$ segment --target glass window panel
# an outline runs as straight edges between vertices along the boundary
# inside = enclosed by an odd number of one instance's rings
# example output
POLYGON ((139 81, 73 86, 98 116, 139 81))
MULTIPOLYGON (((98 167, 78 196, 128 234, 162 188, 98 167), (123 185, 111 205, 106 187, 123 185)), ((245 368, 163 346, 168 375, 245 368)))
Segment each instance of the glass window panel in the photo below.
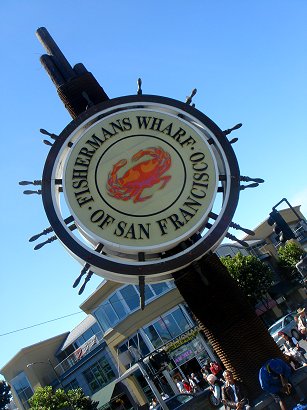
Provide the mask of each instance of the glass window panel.
POLYGON ((91 328, 89 329, 83 333, 83 337, 85 341, 89 340, 93 335, 93 333, 91 329, 91 328))
POLYGON ((126 317, 127 315, 122 302, 119 297, 120 294, 115 293, 109 300, 112 306, 120 319, 122 319, 126 317))
POLYGON ((150 352, 147 346, 144 341, 143 337, 139 334, 136 334, 132 339, 134 342, 134 346, 140 351, 142 355, 146 355, 150 352))
POLYGON ((84 372, 84 376, 93 393, 94 392, 103 387, 115 378, 115 375, 111 367, 106 358, 101 358, 100 360, 84 372))
POLYGON ((181 329, 180 328, 174 318, 172 314, 168 314, 168 315, 163 316, 163 320, 166 325, 168 330, 173 338, 176 337, 182 333, 181 329))
POLYGON ((96 335, 101 332, 101 330, 98 324, 99 323, 95 323, 95 324, 91 326, 92 333, 95 335, 96 335))
POLYGON ((151 286, 154 291, 155 294, 158 295, 159 295, 168 291, 169 289, 168 285, 164 282, 161 283, 153 284, 151 286))
POLYGON ((118 318, 115 312, 114 311, 112 306, 108 302, 103 305, 105 314, 107 317, 108 321, 112 327, 118 322, 118 318))
POLYGON ((147 336, 154 347, 156 348, 160 347, 163 343, 163 342, 159 336, 159 335, 153 325, 151 325, 144 329, 144 330, 147 336))
POLYGON ((189 329, 191 326, 180 308, 179 308, 172 312, 172 315, 176 321, 181 331, 181 333, 189 329))
MULTIPOLYGON (((148 300, 154 297, 154 294, 152 290, 149 285, 145 285, 145 300, 148 300)), ((139 286, 136 286, 138 291, 139 293, 139 286)))
POLYGON ((17 394, 25 409, 27 409, 30 407, 28 403, 29 398, 33 396, 33 391, 27 378, 25 374, 22 372, 11 381, 11 383, 17 394))
POLYGON ((121 293, 123 298, 127 304, 130 310, 133 311, 139 308, 139 296, 134 286, 132 285, 128 285, 120 290, 120 294, 121 293))
POLYGON ((105 314, 103 306, 100 306, 95 312, 94 314, 97 320, 100 324, 103 330, 106 331, 110 328, 110 325, 105 314))
POLYGON ((172 337, 166 326, 165 322, 160 318, 159 320, 154 323, 154 326, 164 343, 172 339, 172 337))

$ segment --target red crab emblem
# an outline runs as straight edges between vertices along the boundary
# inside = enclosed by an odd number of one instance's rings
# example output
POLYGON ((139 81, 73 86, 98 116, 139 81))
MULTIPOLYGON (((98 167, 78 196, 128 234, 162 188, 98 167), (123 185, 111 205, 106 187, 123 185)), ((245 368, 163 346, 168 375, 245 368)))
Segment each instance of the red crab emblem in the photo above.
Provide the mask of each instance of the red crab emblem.
POLYGON ((158 189, 163 189, 171 178, 169 175, 164 175, 171 165, 171 158, 168 152, 164 151, 161 147, 151 147, 141 150, 131 157, 131 161, 135 162, 146 155, 152 157, 133 166, 126 171, 123 176, 119 178, 117 175, 118 171, 128 163, 127 159, 123 159, 117 162, 108 176, 107 185, 107 190, 109 195, 117 199, 125 201, 133 198, 133 203, 142 202, 152 197, 152 195, 141 197, 144 190, 162 182, 162 184, 158 189))

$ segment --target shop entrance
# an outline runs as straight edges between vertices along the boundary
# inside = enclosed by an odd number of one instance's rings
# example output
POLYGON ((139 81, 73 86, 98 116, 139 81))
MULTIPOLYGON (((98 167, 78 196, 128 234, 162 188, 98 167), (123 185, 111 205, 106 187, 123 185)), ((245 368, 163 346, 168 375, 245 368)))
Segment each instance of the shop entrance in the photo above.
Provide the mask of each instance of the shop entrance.
POLYGON ((186 379, 188 379, 191 374, 192 373, 199 374, 201 369, 201 368, 196 358, 192 358, 192 359, 185 363, 180 366, 182 371, 184 374, 186 379))

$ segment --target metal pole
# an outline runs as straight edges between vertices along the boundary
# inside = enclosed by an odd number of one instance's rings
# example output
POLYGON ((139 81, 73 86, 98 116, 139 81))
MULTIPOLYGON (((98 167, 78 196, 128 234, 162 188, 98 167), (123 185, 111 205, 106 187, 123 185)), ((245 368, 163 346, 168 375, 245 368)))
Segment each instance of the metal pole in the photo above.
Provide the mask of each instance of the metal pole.
POLYGON ((274 206, 272 208, 273 210, 279 205, 283 202, 286 202, 287 203, 289 207, 292 211, 297 217, 300 221, 306 222, 295 210, 291 205, 286 198, 284 198, 274 206))
POLYGON ((172 390, 175 393, 173 394, 178 394, 178 392, 180 393, 177 387, 169 373, 166 369, 162 371, 162 373, 164 376, 166 380, 170 386, 172 390))
POLYGON ((149 376, 144 365, 142 361, 140 360, 138 363, 138 365, 140 369, 141 372, 145 378, 149 386, 156 397, 163 410, 169 410, 158 390, 153 382, 149 376))

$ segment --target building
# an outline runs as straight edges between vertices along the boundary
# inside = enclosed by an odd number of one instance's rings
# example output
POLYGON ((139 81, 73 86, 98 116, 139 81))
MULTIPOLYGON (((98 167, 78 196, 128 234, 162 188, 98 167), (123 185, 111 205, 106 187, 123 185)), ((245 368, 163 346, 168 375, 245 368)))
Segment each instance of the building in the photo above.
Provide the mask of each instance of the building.
MULTIPOLYGON (((25 348, 15 355, 0 371, 11 386, 15 402, 20 410, 29 408, 27 401, 38 386, 51 385, 67 389, 81 387, 86 395, 99 402, 99 409, 115 409, 121 405, 123 409, 141 408, 146 406, 153 396, 154 388, 169 395, 178 391, 173 380, 185 378, 193 372, 197 373, 207 361, 216 359, 214 353, 195 323, 193 316, 178 290, 171 281, 146 285, 145 292, 146 305, 144 310, 140 310, 140 297, 138 285, 121 284, 110 281, 103 281, 93 294, 82 303, 80 307, 87 315, 86 319, 71 331, 25 348), (154 360, 159 352, 166 352, 167 360, 156 378, 158 362, 154 360), (144 358, 145 365, 139 358, 144 358)), ((245 255, 252 254, 274 267, 276 263, 277 249, 280 245, 266 219, 255 230, 255 236, 247 236, 243 239, 249 243, 248 249, 236 244, 222 244, 217 251, 218 256, 234 256, 238 251, 245 255)), ((289 283, 286 290, 280 284, 280 279, 276 274, 275 283, 275 294, 270 292, 266 306, 257 306, 256 312, 264 317, 269 323, 275 320, 292 306, 303 301, 306 296, 303 288, 291 289, 288 295, 289 283)), ((302 246, 306 247, 306 232, 303 216, 300 212, 299 207, 295 207, 295 219, 291 208, 280 213, 290 225, 302 246)))
POLYGON ((81 387, 86 395, 99 402, 99 408, 104 409, 114 408, 114 403, 121 401, 125 409, 145 406, 154 395, 144 376, 143 369, 138 362, 138 357, 147 357, 148 369, 154 370, 149 357, 158 350, 166 351, 170 360, 162 375, 153 382, 158 390, 170 394, 177 390, 173 379, 177 377, 186 378, 192 372, 199 371, 207 359, 217 359, 197 327, 189 310, 176 287, 170 282, 145 285, 146 306, 144 310, 140 310, 140 297, 137 285, 124 285, 104 280, 99 287, 80 307, 89 315, 72 331, 22 349, 0 371, 12 387, 12 392, 19 410, 29 408, 27 401, 38 386, 51 385, 67 389, 81 387))

